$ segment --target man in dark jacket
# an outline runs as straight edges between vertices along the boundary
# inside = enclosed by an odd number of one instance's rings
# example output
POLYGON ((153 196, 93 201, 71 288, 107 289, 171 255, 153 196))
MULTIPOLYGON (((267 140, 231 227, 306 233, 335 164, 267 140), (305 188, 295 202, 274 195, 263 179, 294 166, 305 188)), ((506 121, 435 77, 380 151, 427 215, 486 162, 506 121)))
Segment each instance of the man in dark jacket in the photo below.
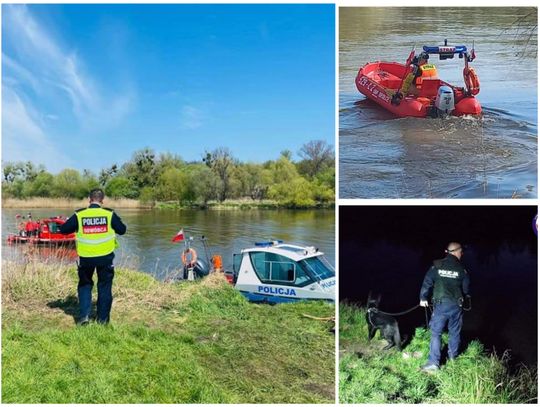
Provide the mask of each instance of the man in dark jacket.
POLYGON ((463 252, 461 244, 451 241, 446 250, 447 256, 443 259, 434 261, 433 265, 428 271, 423 282, 420 294, 420 303, 421 307, 427 307, 430 294, 432 293, 434 309, 430 324, 431 332, 430 352, 427 364, 421 370, 428 372, 438 371, 441 352, 441 336, 446 324, 448 324, 449 337, 448 350, 448 359, 453 359, 457 356, 460 343, 460 333, 462 326, 462 318, 463 314, 462 305, 464 296, 470 296, 469 287, 469 275, 460 262, 463 252))
POLYGON ((109 322, 112 303, 112 283, 114 275, 113 261, 115 248, 117 247, 116 234, 121 235, 125 234, 126 227, 118 215, 111 209, 102 207, 104 196, 102 189, 93 189, 89 195, 90 204, 88 208, 78 209, 60 228, 60 233, 67 234, 76 233, 76 246, 80 261, 78 267, 79 282, 78 287, 78 294, 80 310, 79 325, 86 325, 89 321, 92 303, 93 273, 97 269, 98 280, 97 287, 98 293, 96 322, 105 324, 109 322))

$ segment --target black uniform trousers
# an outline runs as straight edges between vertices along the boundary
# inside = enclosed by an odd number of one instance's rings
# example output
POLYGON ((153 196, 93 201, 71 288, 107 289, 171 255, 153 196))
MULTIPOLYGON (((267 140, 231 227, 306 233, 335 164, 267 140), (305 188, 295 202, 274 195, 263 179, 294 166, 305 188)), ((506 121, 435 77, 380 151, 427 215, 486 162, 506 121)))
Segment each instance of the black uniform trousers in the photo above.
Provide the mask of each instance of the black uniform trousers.
POLYGON ((78 284, 78 292, 80 311, 80 318, 83 319, 90 316, 92 305, 93 273, 97 271, 98 280, 97 285, 97 310, 96 321, 100 323, 108 323, 110 319, 110 315, 112 304, 112 284, 114 276, 113 256, 105 256, 97 258, 80 258, 80 262, 78 268, 79 283, 78 284))

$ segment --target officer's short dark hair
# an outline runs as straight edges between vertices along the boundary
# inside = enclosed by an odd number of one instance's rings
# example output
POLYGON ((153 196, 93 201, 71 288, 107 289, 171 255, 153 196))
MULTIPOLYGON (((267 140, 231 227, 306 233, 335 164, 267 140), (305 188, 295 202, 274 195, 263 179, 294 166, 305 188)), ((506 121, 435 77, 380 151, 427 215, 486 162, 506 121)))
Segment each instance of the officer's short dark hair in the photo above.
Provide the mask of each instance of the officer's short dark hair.
POLYGON ((96 189, 91 190, 89 194, 89 199, 93 201, 95 201, 102 202, 105 196, 105 195, 102 189, 98 188, 94 188, 96 189))

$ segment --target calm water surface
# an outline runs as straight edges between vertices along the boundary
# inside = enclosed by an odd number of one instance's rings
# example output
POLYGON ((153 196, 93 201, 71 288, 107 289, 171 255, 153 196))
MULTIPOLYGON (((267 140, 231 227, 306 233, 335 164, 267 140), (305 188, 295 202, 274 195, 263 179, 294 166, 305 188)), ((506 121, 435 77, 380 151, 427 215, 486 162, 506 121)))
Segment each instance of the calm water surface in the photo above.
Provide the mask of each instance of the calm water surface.
MULTIPOLYGON (((537 52, 536 15, 519 24, 511 24, 532 10, 521 8, 392 8, 340 8, 340 114, 339 151, 340 181, 339 194, 341 198, 537 198, 537 52), (446 37, 450 44, 463 44, 470 47, 474 41, 477 58, 472 64, 480 78, 481 90, 478 96, 484 111, 483 117, 436 119, 396 118, 358 92, 354 81, 360 67, 369 62, 380 60, 404 62, 413 46, 419 51, 423 45, 441 45, 446 37)), ((459 86, 463 86, 463 60, 456 58, 442 62, 432 55, 439 77, 459 86)))
MULTIPOLYGON (((116 252, 115 263, 147 272, 161 279, 181 268, 180 251, 184 245, 170 242, 182 226, 186 235, 194 237, 193 244, 201 257, 205 257, 204 247, 200 239, 203 235, 207 237, 210 255, 215 253, 222 254, 225 268, 232 269, 232 253, 238 253, 242 248, 251 247, 255 241, 267 239, 281 239, 287 242, 302 243, 315 246, 325 253, 333 265, 335 260, 334 231, 334 210, 311 210, 303 211, 281 210, 233 210, 221 211, 181 210, 131 210, 119 209, 117 212, 128 227, 127 234, 119 238, 120 247, 116 252)), ((6 234, 16 230, 15 214, 20 213, 28 213, 12 209, 2 209, 3 258, 24 258, 27 249, 23 247, 5 245, 6 234)), ((73 213, 67 210, 35 209, 31 211, 34 218, 61 215, 69 216, 73 213)))

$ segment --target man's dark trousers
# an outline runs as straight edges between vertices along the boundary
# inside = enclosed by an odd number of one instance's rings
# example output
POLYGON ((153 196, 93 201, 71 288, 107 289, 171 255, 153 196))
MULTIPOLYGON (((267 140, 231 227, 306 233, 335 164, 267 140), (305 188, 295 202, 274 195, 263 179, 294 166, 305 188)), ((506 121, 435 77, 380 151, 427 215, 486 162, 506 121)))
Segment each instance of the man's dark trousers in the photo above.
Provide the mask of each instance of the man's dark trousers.
POLYGON ((94 262, 90 260, 81 258, 78 270, 79 279, 78 288, 78 293, 80 309, 80 318, 83 319, 90 316, 92 301, 93 275, 94 271, 97 270, 98 281, 97 286, 98 297, 97 298, 97 315, 96 319, 98 323, 108 323, 110 319, 110 313, 112 305, 112 284, 114 276, 114 268, 112 261, 104 263, 100 262, 94 262))
POLYGON ((449 359, 457 358, 460 342, 460 334, 462 326, 462 320, 463 312, 461 307, 456 303, 452 301, 444 301, 435 305, 433 314, 430 323, 431 333, 430 352, 428 364, 439 366, 441 351, 441 336, 447 322, 448 324, 449 337, 448 350, 448 355, 449 359))

